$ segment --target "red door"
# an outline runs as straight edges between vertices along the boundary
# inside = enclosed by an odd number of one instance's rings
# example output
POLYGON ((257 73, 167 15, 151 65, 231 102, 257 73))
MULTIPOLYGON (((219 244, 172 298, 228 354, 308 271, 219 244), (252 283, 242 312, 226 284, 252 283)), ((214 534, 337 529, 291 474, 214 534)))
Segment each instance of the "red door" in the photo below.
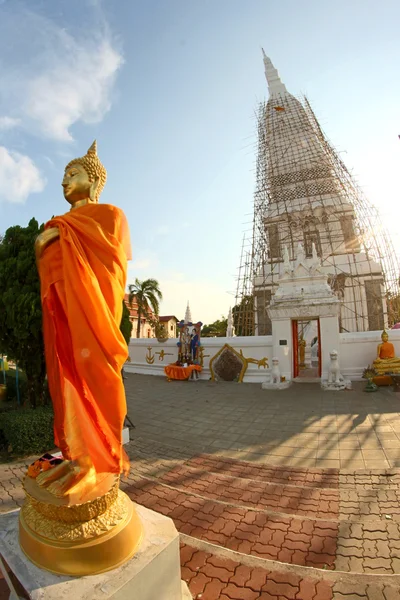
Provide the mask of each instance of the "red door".
POLYGON ((295 378, 299 376, 299 372, 298 349, 298 321, 293 319, 292 323, 292 327, 293 349, 293 377, 295 378))

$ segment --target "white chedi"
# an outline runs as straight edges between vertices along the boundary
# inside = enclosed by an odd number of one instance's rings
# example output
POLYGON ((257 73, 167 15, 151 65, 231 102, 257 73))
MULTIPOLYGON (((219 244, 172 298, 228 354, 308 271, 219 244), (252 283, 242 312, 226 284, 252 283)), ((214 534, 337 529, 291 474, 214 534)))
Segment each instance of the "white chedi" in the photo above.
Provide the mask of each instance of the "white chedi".
POLYGON ((191 310, 189 305, 189 301, 188 300, 187 304, 184 321, 186 323, 192 323, 191 310))
POLYGON ((226 337, 235 337, 235 327, 234 327, 232 311, 231 307, 230 306, 227 321, 227 326, 226 337))

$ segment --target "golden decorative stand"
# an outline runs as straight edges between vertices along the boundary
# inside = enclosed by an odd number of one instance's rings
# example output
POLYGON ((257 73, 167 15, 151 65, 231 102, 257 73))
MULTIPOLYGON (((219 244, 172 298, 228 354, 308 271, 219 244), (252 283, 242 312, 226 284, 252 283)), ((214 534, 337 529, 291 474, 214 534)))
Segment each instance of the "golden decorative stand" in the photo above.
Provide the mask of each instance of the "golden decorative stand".
POLYGON ((142 524, 129 497, 119 489, 119 476, 110 475, 105 483, 108 490, 105 494, 94 498, 88 497, 83 504, 70 503, 69 498, 57 498, 38 485, 35 479, 27 476, 24 481, 26 500, 20 512, 19 525, 19 539, 22 550, 33 563, 39 567, 58 574, 77 576, 95 574, 116 568, 132 557, 139 547, 143 533, 142 524))

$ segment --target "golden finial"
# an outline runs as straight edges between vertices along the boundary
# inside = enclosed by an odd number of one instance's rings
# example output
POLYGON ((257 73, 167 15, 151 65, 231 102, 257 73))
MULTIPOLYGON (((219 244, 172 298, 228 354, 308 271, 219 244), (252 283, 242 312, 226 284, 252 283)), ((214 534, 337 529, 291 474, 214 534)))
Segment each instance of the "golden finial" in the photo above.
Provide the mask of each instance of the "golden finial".
POLYGON ((97 178, 98 182, 95 197, 92 199, 96 202, 98 202, 101 192, 106 182, 107 174, 106 169, 100 161, 97 155, 97 142, 95 139, 84 157, 74 159, 67 165, 66 169, 67 169, 74 164, 81 164, 88 174, 90 182, 94 182, 97 178))

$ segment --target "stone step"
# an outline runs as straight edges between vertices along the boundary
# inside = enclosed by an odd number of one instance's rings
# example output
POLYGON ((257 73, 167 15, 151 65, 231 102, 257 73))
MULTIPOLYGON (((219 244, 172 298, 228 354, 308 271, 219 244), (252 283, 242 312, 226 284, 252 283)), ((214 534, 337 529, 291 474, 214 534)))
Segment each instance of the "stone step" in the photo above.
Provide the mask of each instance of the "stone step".
POLYGON ((182 542, 181 547, 181 577, 188 585, 194 599, 201 598, 201 600, 222 600, 236 598, 244 598, 248 600, 255 600, 261 597, 278 599, 283 598, 305 600, 328 600, 332 598, 332 583, 328 582, 317 576, 310 576, 299 575, 288 570, 284 571, 273 570, 258 566, 247 565, 240 561, 240 555, 232 552, 232 558, 221 557, 210 552, 199 550, 182 542))
POLYGON ((149 478, 137 477, 135 483, 124 489, 133 500, 172 518, 181 533, 242 553, 283 563, 329 570, 391 574, 400 572, 400 532, 397 522, 380 520, 361 523, 305 517, 252 508, 232 502, 220 501, 169 486, 149 478))
POLYGON ((218 548, 206 542, 201 542, 188 536, 182 536, 181 547, 181 575, 183 580, 187 582, 194 599, 209 600, 231 600, 235 598, 250 600, 359 600, 398 600, 400 591, 400 576, 383 576, 346 574, 286 565, 272 561, 251 557, 225 549, 218 548))
POLYGON ((157 480, 180 490, 191 492, 208 498, 226 502, 230 502, 256 509, 329 520, 347 520, 352 522, 374 520, 391 520, 400 523, 400 490, 397 486, 390 489, 386 487, 356 487, 352 489, 311 488, 288 484, 270 483, 262 481, 235 477, 230 475, 205 472, 183 464, 161 474, 157 480))
POLYGON ((229 475, 205 471, 184 464, 160 475, 159 481, 180 490, 195 493, 211 499, 227 502, 262 510, 270 510, 288 514, 335 520, 338 516, 340 495, 338 489, 304 487, 299 485, 276 483, 229 475))
MULTIPOLYGON (((231 470, 223 470, 219 462, 214 463, 220 471, 206 471, 208 460, 204 464, 203 456, 200 463, 192 459, 185 461, 169 460, 157 461, 149 466, 148 461, 135 461, 135 471, 145 477, 149 476, 173 487, 218 500, 225 501, 254 508, 276 511, 282 513, 321 518, 331 520, 347 520, 352 522, 372 520, 391 520, 400 523, 400 485, 396 483, 397 473, 380 471, 358 473, 346 471, 339 473, 339 488, 309 487, 307 480, 305 486, 301 486, 301 480, 288 480, 289 469, 280 471, 285 474, 279 478, 287 483, 281 483, 276 479, 270 483, 266 476, 255 479, 249 478, 254 473, 251 468, 243 472, 249 477, 233 475, 231 470)), ((270 468, 258 469, 265 474, 270 472, 270 468)), ((307 473, 309 478, 319 474, 307 473)), ((320 478, 315 483, 319 486, 321 482, 320 478)), ((128 481, 135 481, 132 475, 128 481)))
POLYGON ((388 469, 341 469, 299 468, 256 463, 214 454, 202 454, 198 455, 173 448, 165 443, 152 442, 150 451, 141 445, 141 439, 131 442, 129 454, 136 468, 145 465, 147 469, 170 470, 173 465, 186 465, 190 467, 202 468, 210 473, 214 472, 233 476, 277 483, 319 488, 380 489, 398 489, 400 485, 400 469, 396 468, 388 469))
POLYGON ((269 465, 268 463, 258 464, 251 462, 215 455, 202 454, 202 455, 192 457, 183 463, 189 466, 203 466, 209 471, 233 476, 284 484, 297 485, 316 488, 357 488, 368 489, 372 488, 387 489, 400 489, 400 469, 396 468, 386 469, 333 469, 311 468, 299 468, 269 465))
POLYGON ((306 469, 287 467, 274 466, 266 464, 255 464, 250 462, 226 458, 218 455, 214 456, 204 454, 187 460, 184 464, 190 467, 201 468, 211 473, 218 473, 222 475, 229 475, 235 477, 285 485, 294 485, 315 488, 337 488, 339 483, 339 471, 336 469, 306 469))

